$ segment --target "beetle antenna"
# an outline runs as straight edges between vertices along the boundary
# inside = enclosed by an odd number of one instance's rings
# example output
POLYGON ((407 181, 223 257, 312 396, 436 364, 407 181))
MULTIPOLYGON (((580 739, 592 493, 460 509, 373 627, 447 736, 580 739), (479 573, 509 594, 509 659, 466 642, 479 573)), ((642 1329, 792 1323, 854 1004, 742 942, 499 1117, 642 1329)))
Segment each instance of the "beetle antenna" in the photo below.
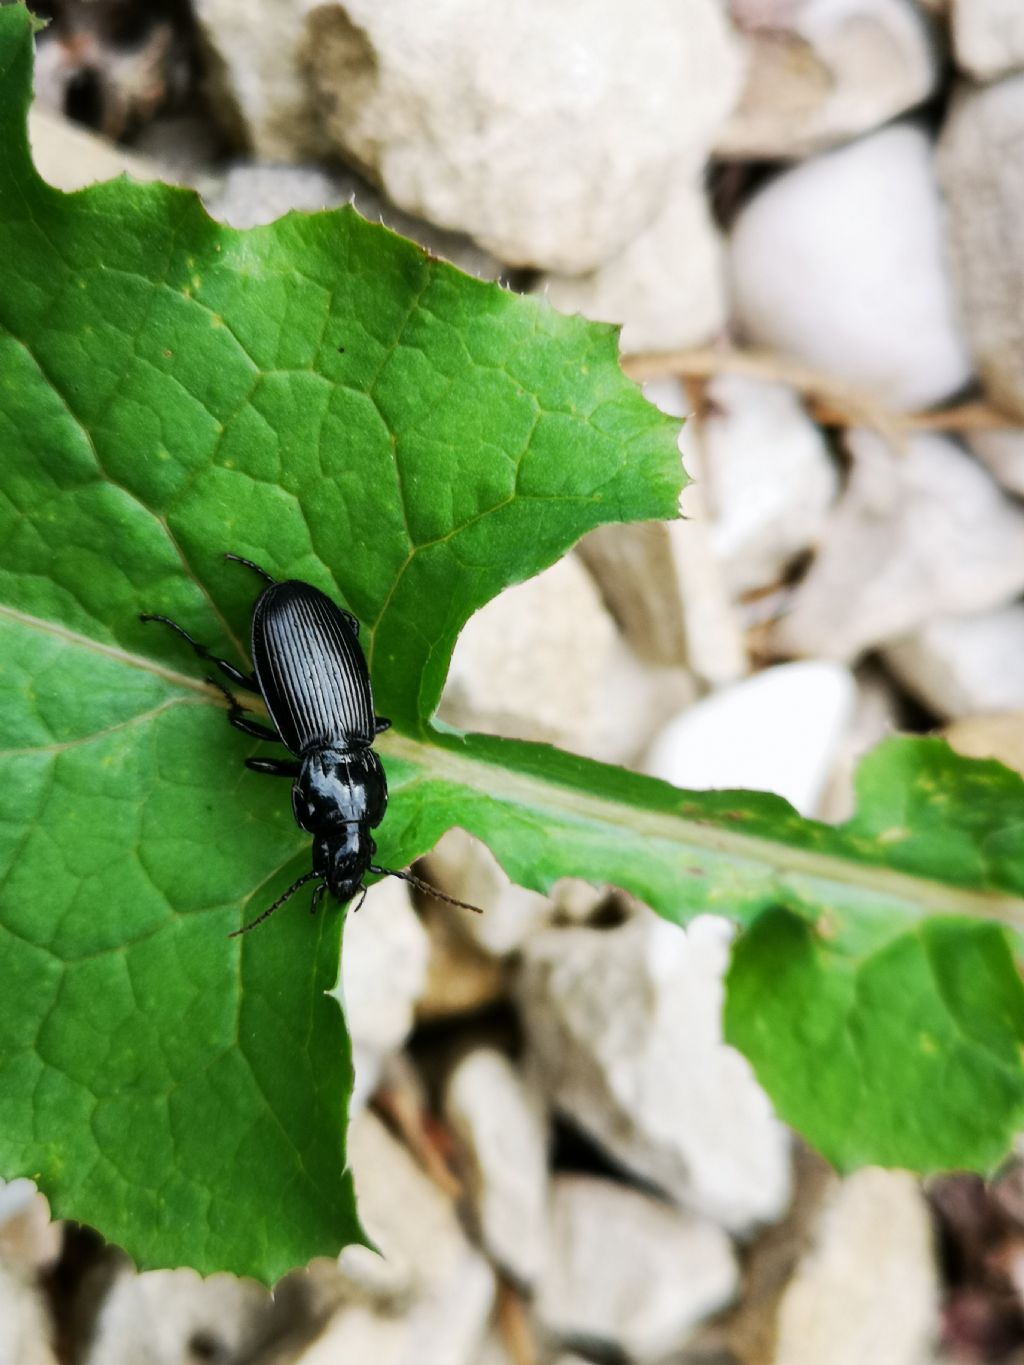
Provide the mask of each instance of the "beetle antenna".
POLYGON ((433 886, 405 870, 393 870, 371 865, 369 871, 375 874, 391 876, 402 879, 433 898, 444 901, 450 904, 482 914, 483 910, 479 907, 446 894, 437 889, 433 886))
POLYGON ((258 926, 286 902, 301 886, 319 875, 315 870, 310 870, 301 876, 269 907, 254 919, 240 928, 230 933, 228 937, 236 937, 248 932, 258 926))
POLYGON ((228 552, 224 554, 224 560, 237 562, 250 569, 259 575, 270 584, 274 584, 277 582, 270 573, 252 561, 236 554, 228 552))

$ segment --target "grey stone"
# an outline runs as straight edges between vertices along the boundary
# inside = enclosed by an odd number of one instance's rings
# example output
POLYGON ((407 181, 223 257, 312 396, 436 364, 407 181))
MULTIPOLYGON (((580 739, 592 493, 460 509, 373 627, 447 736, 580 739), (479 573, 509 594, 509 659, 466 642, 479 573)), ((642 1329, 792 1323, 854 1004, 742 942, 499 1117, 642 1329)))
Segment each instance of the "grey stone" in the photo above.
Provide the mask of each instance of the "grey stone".
POLYGON ((925 433, 909 438, 904 452, 894 452, 875 434, 857 430, 846 435, 853 462, 847 491, 835 510, 814 563, 793 596, 789 611, 772 633, 770 644, 779 655, 816 655, 848 660, 874 645, 908 634, 941 615, 975 613, 1004 604, 1024 590, 1024 512, 955 441, 925 433))
POLYGON ((343 1005, 351 1039, 355 1079, 350 1108, 357 1108, 367 1100, 375 1087, 383 1061, 403 1044, 413 1027, 415 1006, 425 988, 430 947, 428 936, 413 908, 407 887, 399 880, 385 878, 370 888, 360 910, 345 917, 340 983, 335 992, 343 1005))
POLYGON ((468 1193, 483 1244, 493 1259, 520 1284, 528 1286, 536 1279, 543 1261, 545 1208, 547 1193, 547 1123, 543 1103, 505 1056, 491 1048, 476 1048, 461 1059, 447 1080, 443 1110, 463 1150, 467 1171, 468 1193))
POLYGON ((19 1272, 41 1271, 50 1268, 59 1258, 63 1240, 61 1225, 51 1221, 48 1203, 31 1180, 22 1178, 7 1182, 0 1179, 0 1259, 19 1272))
POLYGON ((751 677, 706 696, 672 720, 659 732, 644 761, 645 772, 686 789, 750 789, 775 792, 790 801, 803 815, 816 815, 834 764, 852 720, 856 687, 847 667, 825 660, 807 660, 761 669, 751 677))
POLYGON ((739 1233, 775 1218, 785 1209, 790 1193, 790 1140, 744 1058, 721 1040, 721 1011, 730 932, 725 922, 704 915, 683 931, 645 911, 615 929, 552 929, 533 937, 524 945, 519 994, 529 1062, 550 1104, 585 1131, 616 1160, 680 1202, 739 1233))
POLYGON ((886 664, 907 689, 941 719, 948 720, 987 711, 997 711, 1024 707, 1024 605, 1018 603, 972 616, 934 618, 911 635, 889 642, 881 652, 886 664))
POLYGON ((307 161, 326 152, 327 146, 301 61, 306 38, 304 17, 314 0, 194 0, 192 9, 207 58, 208 90, 222 123, 233 128, 239 141, 249 144, 257 156, 266 161, 307 161))
POLYGON ((963 718, 952 723, 943 733, 950 745, 965 756, 979 758, 993 758, 1024 775, 1024 709, 1010 712, 991 712, 963 718))
POLYGON ((839 492, 839 475, 822 432, 808 416, 796 394, 785 386, 724 374, 710 381, 705 392, 709 411, 700 424, 702 479, 705 508, 710 522, 712 547, 722 563, 728 587, 736 595, 776 583, 795 558, 815 546, 822 534, 828 512, 839 492))
POLYGON ((626 10, 614 0, 565 0, 557 6, 530 0, 509 9, 492 9, 464 0, 426 9, 415 0, 394 0, 385 8, 371 0, 318 5, 309 15, 306 58, 322 109, 324 130, 343 153, 367 171, 397 205, 442 226, 467 232, 502 261, 574 274, 593 269, 620 251, 653 220, 665 202, 667 186, 680 171, 692 172, 705 160, 714 131, 737 95, 742 65, 741 49, 716 0, 639 0, 626 10))
POLYGON ((626 1186, 590 1176, 558 1175, 553 1181, 547 1262, 536 1300, 537 1319, 551 1332, 568 1344, 590 1343, 618 1348, 634 1361, 654 1360, 683 1346, 701 1320, 729 1303, 737 1292, 740 1274, 729 1238, 710 1221, 690 1215, 626 1186))
POLYGON ((167 178, 165 168, 156 163, 85 129, 35 104, 29 114, 29 133, 34 161, 42 178, 59 189, 70 192, 96 182, 111 179, 125 172, 139 182, 167 178))
MULTIPOLYGON (((750 63, 743 95, 715 141, 718 155, 733 158, 793 158, 816 152, 873 130, 928 98, 937 88, 941 57, 934 27, 913 0, 804 0, 766 6, 762 22, 749 24, 750 63)), ((734 0, 733 9, 741 21, 750 1, 734 0)))
POLYGON ((1018 229, 1024 215, 1024 74, 983 87, 963 87, 954 101, 941 136, 939 170, 949 209, 949 237, 961 315, 978 372, 991 402, 1014 417, 1024 418, 1024 238, 1018 229))
POLYGON ((54 1343, 55 1331, 41 1290, 29 1276, 0 1260, 0 1365, 59 1365, 54 1343))
MULTIPOLYGON (((704 474, 701 445, 695 422, 687 421, 678 442, 691 483, 683 490, 680 520, 601 526, 590 532, 581 542, 577 553, 588 567, 635 654, 648 663, 664 667, 665 701, 670 701, 670 677, 680 689, 676 707, 660 709, 660 721, 697 696, 694 680, 675 671, 683 668, 714 687, 745 675, 748 663, 741 625, 732 603, 720 562, 712 545, 712 527, 703 493, 704 474)), ((677 417, 688 414, 689 401, 677 379, 650 380, 644 387, 645 396, 663 411, 677 417)))
POLYGON ((126 1266, 114 1281, 98 1313, 94 1333, 84 1356, 84 1365, 189 1365, 194 1358, 192 1344, 199 1338, 227 1359, 243 1358, 261 1342, 265 1317, 271 1312, 270 1293, 255 1283, 224 1274, 203 1278, 189 1269, 155 1271, 138 1274, 126 1266))
POLYGON ((610 762, 627 762, 648 740, 659 719, 678 705, 676 679, 665 679, 643 668, 625 645, 588 572, 571 554, 530 580, 507 589, 471 617, 456 644, 442 701, 442 718, 462 728, 557 744, 565 749, 610 762))
POLYGON ((898 410, 931 405, 952 395, 969 381, 972 366, 960 330, 948 266, 942 202, 935 177, 931 144, 921 129, 897 125, 805 161, 778 176, 744 206, 731 232, 730 259, 736 321, 747 338, 867 391, 898 410))
POLYGON ((622 251, 588 275, 543 275, 538 286, 556 308, 565 313, 578 313, 595 320, 624 324, 619 343, 624 353, 680 349, 705 343, 723 331, 727 320, 724 255, 721 237, 711 217, 702 180, 682 173, 658 214, 622 251))
POLYGON ((456 927, 492 957, 504 957, 517 950, 531 933, 549 922, 554 912, 553 903, 545 896, 512 883, 486 845, 460 829, 454 828, 446 832, 423 861, 431 883, 453 897, 486 909, 484 915, 458 916, 456 927))
POLYGON ((1019 497, 1024 497, 1024 428, 1006 428, 974 432, 969 435, 969 444, 972 450, 990 471, 1003 488, 1019 497))
POLYGON ((950 0, 954 51, 957 62, 977 80, 988 81, 1024 66, 1024 9, 1017 0, 950 0))
POLYGON ((449 1365, 474 1365, 488 1326, 495 1292, 494 1273, 463 1233, 452 1199, 436 1186, 376 1117, 365 1110, 356 1117, 349 1131, 349 1152, 360 1214, 384 1261, 366 1247, 348 1247, 338 1263, 348 1301, 334 1315, 318 1340, 300 1357, 301 1365, 328 1365, 340 1359, 384 1365, 404 1365, 413 1360, 449 1365))
POLYGON ((867 1168, 849 1177, 827 1198, 819 1217, 813 1244, 785 1292, 779 1310, 776 1348, 772 1365, 848 1365, 927 1365, 939 1332, 939 1287, 929 1209, 916 1181, 906 1173, 867 1168))

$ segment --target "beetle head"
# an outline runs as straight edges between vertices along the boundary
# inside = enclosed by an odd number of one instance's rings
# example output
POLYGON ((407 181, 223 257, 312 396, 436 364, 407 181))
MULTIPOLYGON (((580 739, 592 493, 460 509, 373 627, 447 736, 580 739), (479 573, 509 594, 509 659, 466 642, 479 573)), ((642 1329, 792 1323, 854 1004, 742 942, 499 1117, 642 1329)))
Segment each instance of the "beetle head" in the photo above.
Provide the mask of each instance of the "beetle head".
POLYGON ((376 850, 376 845, 366 829, 356 821, 335 827, 329 834, 315 839, 313 847, 313 866, 333 896, 342 901, 350 900, 360 889, 376 850))

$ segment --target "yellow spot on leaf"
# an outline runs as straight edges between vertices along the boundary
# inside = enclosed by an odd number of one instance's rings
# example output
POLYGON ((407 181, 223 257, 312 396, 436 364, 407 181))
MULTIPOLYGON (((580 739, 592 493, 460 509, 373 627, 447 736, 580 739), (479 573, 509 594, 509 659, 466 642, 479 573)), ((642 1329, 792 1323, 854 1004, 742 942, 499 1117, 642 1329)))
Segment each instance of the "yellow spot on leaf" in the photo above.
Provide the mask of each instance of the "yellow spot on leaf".
POLYGON ((820 938, 827 940, 833 939, 839 934, 841 925, 836 915, 829 911, 824 911, 815 923, 815 931, 820 938))
POLYGON ((878 842, 882 844, 890 844, 900 842, 910 837, 910 830, 906 827, 895 826, 880 832, 878 836, 878 842))

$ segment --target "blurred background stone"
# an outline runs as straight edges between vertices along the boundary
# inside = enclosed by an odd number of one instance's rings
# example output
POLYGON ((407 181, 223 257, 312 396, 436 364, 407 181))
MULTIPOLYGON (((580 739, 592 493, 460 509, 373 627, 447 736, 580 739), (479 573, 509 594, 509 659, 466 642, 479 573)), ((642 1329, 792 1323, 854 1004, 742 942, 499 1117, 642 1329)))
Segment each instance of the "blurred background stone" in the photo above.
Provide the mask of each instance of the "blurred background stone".
POLYGON ((942 134, 939 170, 949 209, 949 231, 960 311, 978 373, 993 403, 1015 417, 1024 417, 1024 317, 1018 304, 1024 293, 1024 239, 1018 229, 1024 210, 1024 74, 984 87, 966 87, 958 91, 942 134))
POLYGON ((916 1182, 904 1173, 867 1168, 847 1178, 825 1201, 810 1249, 781 1300, 773 1365, 866 1365, 924 1365, 930 1358, 939 1333, 939 1296, 933 1232, 927 1206, 916 1182))
POLYGON ((588 1133, 612 1158, 688 1207, 739 1233, 781 1215, 790 1194, 789 1138, 742 1057, 722 1041, 720 1017, 730 934, 725 922, 702 916, 684 932, 645 912, 617 928, 553 929, 532 937, 524 947, 519 996, 530 1064, 550 1104, 588 1133))
POLYGON ((29 1179, 17 1179, 9 1181, 0 1180, 0 1260, 25 1271, 47 1271, 58 1260, 61 1251, 62 1234, 60 1225, 51 1221, 48 1203, 29 1179))
POLYGON ((29 1179, 16 1179, 9 1181, 0 1180, 0 1365, 59 1365, 57 1350, 58 1328, 41 1277, 53 1272, 61 1253, 63 1240, 61 1226, 50 1221, 48 1203, 29 1179))
POLYGON ((5 1365, 59 1365, 54 1343, 55 1331, 50 1319, 47 1303, 40 1289, 29 1276, 18 1272, 0 1260, 0 1361, 5 1365))
POLYGON ((645 771, 678 787, 701 789, 748 789, 775 792, 787 799, 804 815, 815 815, 854 710, 855 688, 849 669, 834 663, 817 660, 775 666, 702 699, 670 722, 657 735, 645 759, 645 771))
POLYGON ((994 758, 1024 775, 1024 709, 1008 712, 991 712, 961 718, 945 728, 944 734, 951 746, 967 757, 994 758))
POLYGON ((48 24, 37 33, 34 84, 36 99, 55 112, 84 123, 110 139, 128 139, 162 112, 180 105, 195 81, 188 27, 180 22, 174 0, 151 0, 144 6, 129 5, 120 0, 94 0, 90 3, 44 4, 48 24))
POLYGON ((481 916, 459 916, 454 925, 487 953, 502 958, 519 948, 534 930, 547 924, 555 912, 554 903, 545 896, 512 883, 486 845, 458 828, 448 831, 424 860, 424 869, 432 884, 457 899, 487 907, 481 916))
POLYGON ((1024 67, 1024 11, 1016 0, 950 0, 954 54, 959 64, 976 80, 985 81, 1024 67))
POLYGON ((772 648, 782 655, 802 654, 851 659, 872 646, 917 629, 940 615, 981 611, 1009 602, 1024 589, 1024 512, 957 443, 942 436, 923 434, 910 438, 903 453, 895 453, 874 433, 855 431, 845 438, 853 460, 848 488, 832 516, 821 549, 772 636, 772 648))
MULTIPOLYGON (((348 202, 474 275, 547 296, 556 308, 622 324, 621 348, 652 402, 688 420, 679 445, 691 477, 678 522, 598 528, 568 559, 481 610, 460 641, 443 703, 448 722, 543 741, 693 785, 763 787, 830 821, 850 815, 857 758, 893 729, 943 723, 953 745, 1024 769, 1024 521, 1021 206, 1024 26, 1017 0, 649 0, 636 8, 580 1, 484 14, 464 0, 438 6, 173 0, 136 8, 117 0, 51 0, 56 21, 41 38, 31 133, 42 174, 65 190, 122 172, 198 187, 211 214, 241 228, 348 202)), ((545 895, 513 885, 484 845, 454 829, 417 869, 443 891, 486 908, 480 917, 386 880, 346 924, 342 972, 356 1067, 351 1155, 363 1215, 385 1258, 358 1246, 289 1276, 274 1295, 228 1277, 138 1273, 88 1232, 53 1223, 29 1181, 0 1187, 0 1363, 236 1361, 260 1365, 604 1365, 632 1360, 668 1365, 1018 1365, 1024 1342, 1022 1238, 1012 1217, 990 1213, 1003 1181, 929 1183, 942 1257, 918 1185, 906 1175, 867 1171, 839 1181, 792 1141, 741 1057, 722 1042, 720 1014, 731 929, 705 916, 681 931, 612 889, 566 879, 545 895)))
POLYGON ((658 214, 673 178, 701 165, 717 127, 736 97, 743 67, 740 47, 715 0, 640 0, 626 12, 612 0, 573 0, 553 8, 537 0, 500 12, 482 11, 469 0, 457 0, 426 12, 412 0, 379 7, 370 0, 349 0, 312 9, 304 57, 321 108, 324 131, 344 154, 370 174, 399 207, 444 227, 460 229, 507 263, 577 274, 597 267, 619 251, 658 214))
POLYGON ((922 10, 910 0, 802 0, 798 3, 754 5, 733 0, 733 14, 748 31, 750 46, 748 73, 741 100, 716 137, 715 153, 730 158, 789 158, 807 155, 868 132, 927 99, 936 89, 941 67, 941 44, 922 10))
POLYGON ((306 39, 304 15, 309 5, 294 6, 269 0, 191 0, 204 53, 208 88, 221 121, 231 129, 235 141, 249 147, 262 161, 303 162, 328 150, 301 58, 306 39))
POLYGON ((936 617, 911 635, 889 642, 882 651, 885 663, 910 692, 943 721, 980 712, 1004 710, 1024 706, 1024 605, 1016 604, 971 616, 936 617))
POLYGON ((200 1359, 240 1360, 264 1340, 265 1319, 273 1311, 268 1291, 254 1282, 218 1274, 205 1279, 189 1269, 153 1271, 138 1275, 126 1265, 108 1292, 97 1317, 91 1342, 83 1358, 85 1365, 177 1365, 200 1359))
POLYGON ((1024 428, 1005 428, 970 433, 969 443, 972 450, 986 466, 1005 490, 1019 497, 1024 496, 1024 428))
POLYGON ((157 163, 136 155, 119 145, 85 130, 43 107, 34 106, 30 115, 29 132, 34 160, 41 176, 57 188, 69 191, 125 173, 140 181, 167 179, 167 171, 157 163))
POLYGON ((582 314, 592 319, 624 324, 621 336, 622 351, 667 350, 706 343, 724 330, 728 318, 723 238, 713 222, 703 186, 690 168, 685 168, 653 219, 616 255, 588 275, 542 275, 539 287, 561 312, 582 314))
POLYGON ((679 1211, 636 1190, 592 1177, 563 1175, 556 1178, 552 1193, 548 1239, 549 1269, 542 1282, 536 1311, 548 1331, 569 1344, 587 1343, 620 1349, 628 1359, 639 1362, 654 1361, 683 1346, 700 1320, 729 1303, 738 1289, 738 1268, 729 1240, 712 1222, 679 1211))
POLYGON ((384 1060, 400 1048, 412 1030, 415 1006, 425 991, 431 940, 413 908, 407 886, 397 879, 385 878, 370 888, 360 911, 346 915, 342 955, 341 981, 336 994, 344 1010, 351 1040, 355 1078, 350 1110, 359 1108, 373 1092, 384 1060))
POLYGON ((569 750, 613 762, 622 762, 642 748, 658 719, 693 692, 680 674, 656 674, 643 669, 624 644, 589 575, 575 557, 569 555, 529 581, 506 590, 471 617, 457 642, 441 705, 441 716, 463 728, 555 743, 569 750))
POLYGON ((971 366, 960 330, 948 271, 942 209, 929 140, 919 128, 902 125, 882 130, 838 150, 810 158, 775 178, 743 207, 732 230, 730 254, 736 323, 749 341, 772 348, 872 391, 897 410, 927 406, 952 396, 971 379, 971 366))
POLYGON ((497 961, 474 941, 471 933, 456 923, 454 916, 475 917, 471 911, 455 909, 439 901, 424 905, 422 917, 429 945, 426 979, 416 1005, 417 1017, 421 1020, 435 1020, 473 1013, 500 1001, 506 994, 507 974, 501 962, 497 961))
POLYGON ((547 1201, 548 1136, 545 1110, 539 1096, 522 1080, 518 1069, 495 1049, 477 1048, 464 1055, 447 1079, 444 1102, 445 1113, 462 1148, 467 1170, 471 1208, 484 1245, 497 1263, 517 1282, 528 1287, 535 1282, 543 1266, 545 1213, 547 1201))
POLYGON ((798 556, 816 548, 826 525, 827 515, 839 492, 839 473, 823 435, 790 388, 734 375, 721 375, 712 380, 705 390, 706 411, 700 419, 702 483, 706 513, 711 524, 711 543, 723 567, 728 588, 736 595, 777 583, 798 556))
POLYGON ((340 1264, 345 1289, 343 1302, 316 1343, 300 1358, 303 1365, 326 1365, 341 1358, 393 1365, 409 1360, 444 1361, 448 1365, 475 1365, 494 1299, 494 1276, 485 1259, 466 1239, 450 1197, 435 1185, 376 1117, 365 1111, 354 1120, 349 1132, 349 1155, 358 1192, 360 1214, 385 1259, 379 1276, 372 1269, 381 1259, 366 1247, 348 1247, 340 1264))

